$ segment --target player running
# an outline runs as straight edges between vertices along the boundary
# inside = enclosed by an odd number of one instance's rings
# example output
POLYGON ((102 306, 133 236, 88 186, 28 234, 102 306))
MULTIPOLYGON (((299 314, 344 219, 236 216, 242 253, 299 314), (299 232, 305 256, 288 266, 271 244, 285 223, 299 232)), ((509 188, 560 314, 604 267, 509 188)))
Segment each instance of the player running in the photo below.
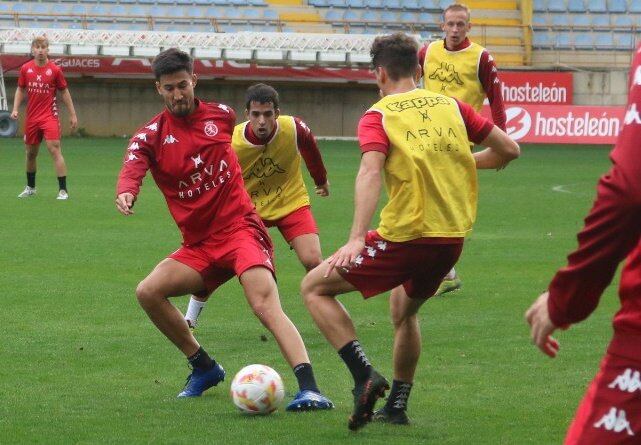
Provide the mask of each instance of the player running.
MULTIPOLYGON (((322 262, 322 256, 317 225, 311 212, 309 196, 302 177, 301 156, 316 185, 316 194, 325 197, 329 195, 329 185, 325 168, 313 134, 307 125, 299 118, 280 114, 279 95, 273 87, 260 83, 247 88, 245 116, 249 120, 236 126, 232 139, 232 146, 237 154, 242 169, 245 186, 259 215, 267 227, 277 227, 286 241, 296 253, 306 271, 311 270, 322 262)), ((208 297, 191 296, 185 317, 190 327, 195 328, 200 314, 208 297)))
POLYGON ((288 408, 294 411, 330 409, 333 403, 320 394, 303 341, 295 326, 282 310, 274 277, 271 240, 244 188, 237 157, 230 145, 236 114, 227 105, 203 102, 193 97, 197 78, 193 73, 193 62, 188 54, 173 48, 160 53, 152 63, 158 93, 163 97, 166 109, 141 128, 130 141, 118 180, 116 206, 123 215, 130 216, 145 173, 149 170, 167 202, 169 210, 184 237, 182 246, 159 264, 135 289, 138 301, 156 327, 184 353, 193 369, 179 397, 193 397, 224 380, 225 371, 197 342, 179 310, 170 302, 168 298, 187 294, 206 295, 236 275, 243 287, 248 303, 263 325, 272 332, 284 356, 293 369, 300 389, 288 408))
POLYGON ((337 295, 358 290, 366 299, 393 288, 390 303, 395 334, 393 351, 394 379, 386 406, 378 414, 379 419, 393 423, 408 423, 406 408, 421 347, 417 313, 422 304, 436 291, 441 281, 457 260, 462 250, 464 238, 471 230, 476 214, 477 192, 477 168, 502 168, 519 155, 519 146, 501 130, 479 115, 468 105, 448 97, 417 88, 414 80, 418 70, 417 43, 405 33, 376 37, 371 48, 372 64, 382 99, 371 107, 360 120, 358 134, 362 157, 355 187, 355 211, 349 241, 322 264, 307 274, 302 284, 302 292, 307 307, 319 328, 346 364, 354 379, 354 409, 348 423, 349 429, 356 430, 371 420, 375 403, 389 387, 388 381, 372 367, 357 338, 353 323, 344 306, 336 299, 337 295), (375 231, 367 231, 379 199, 382 182, 383 172, 389 200, 380 215, 380 225, 375 231), (475 154, 471 152, 468 140, 490 147, 475 154))
POLYGON ((77 128, 77 118, 72 99, 68 89, 66 81, 60 67, 48 60, 49 42, 46 37, 40 36, 32 41, 31 50, 35 59, 26 63, 21 67, 11 115, 11 119, 18 119, 19 109, 25 97, 28 97, 24 135, 24 139, 26 155, 26 166, 27 186, 17 197, 24 198, 36 195, 36 175, 37 165, 36 160, 41 142, 44 137, 47 148, 53 159, 59 187, 57 200, 67 200, 68 196, 66 180, 67 174, 67 168, 61 150, 61 133, 56 96, 57 91, 60 91, 62 100, 69 112, 71 130, 77 128))

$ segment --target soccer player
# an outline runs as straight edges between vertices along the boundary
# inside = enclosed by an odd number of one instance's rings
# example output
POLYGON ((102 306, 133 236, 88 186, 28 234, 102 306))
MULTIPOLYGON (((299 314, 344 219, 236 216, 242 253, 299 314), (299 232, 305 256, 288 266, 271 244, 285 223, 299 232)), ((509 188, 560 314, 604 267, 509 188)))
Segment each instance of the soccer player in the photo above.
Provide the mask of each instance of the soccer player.
MULTIPOLYGON (((249 120, 235 127, 231 145, 238 155, 246 188, 259 215, 267 227, 277 227, 287 242, 295 252, 307 272, 321 263, 322 257, 317 225, 310 209, 310 199, 303 181, 301 166, 301 156, 315 183, 316 194, 325 197, 329 195, 329 185, 325 168, 313 134, 307 125, 299 118, 280 114, 278 93, 273 87, 261 83, 250 86, 246 92, 246 103, 245 116, 249 120)), ((194 327, 208 297, 191 296, 185 317, 190 327, 194 327)))
POLYGON ((160 53, 152 63, 157 90, 164 100, 165 110, 139 129, 129 143, 117 184, 116 208, 125 216, 131 215, 144 176, 149 169, 155 181, 167 201, 168 207, 183 236, 183 245, 162 261, 137 287, 136 294, 140 304, 157 328, 184 353, 194 370, 179 397, 194 397, 225 379, 225 371, 201 346, 193 336, 179 310, 170 302, 168 298, 188 294, 205 295, 236 275, 243 287, 248 303, 263 325, 272 332, 285 358, 293 369, 301 389, 287 408, 295 411, 333 408, 332 403, 319 392, 304 344, 296 328, 282 310, 274 277, 271 240, 244 188, 239 163, 230 143, 236 115, 231 108, 222 104, 202 102, 193 96, 197 78, 193 73, 193 61, 187 53, 171 48, 160 53))
POLYGON ((627 444, 638 444, 641 433, 641 376, 641 157, 638 152, 641 135, 641 45, 633 57, 629 80, 629 96, 623 128, 610 157, 613 165, 609 172, 600 178, 597 187, 597 197, 585 221, 585 225, 578 235, 578 248, 568 256, 568 265, 557 272, 547 289, 526 312, 526 318, 531 327, 532 341, 543 353, 555 358, 559 349, 558 342, 551 336, 557 328, 564 329, 587 318, 597 306, 604 289, 610 284, 620 262, 626 259, 619 288, 621 307, 613 320, 614 334, 596 375, 579 406, 565 439, 566 445, 627 444))
MULTIPOLYGON (((441 26, 446 38, 431 43, 422 47, 419 52, 419 62, 422 68, 424 87, 428 90, 449 96, 471 105, 477 113, 481 110, 485 97, 488 98, 494 124, 506 132, 506 117, 496 65, 493 58, 486 49, 470 40, 467 35, 471 28, 470 11, 464 4, 453 3, 444 9, 441 26)), ((437 295, 459 289, 462 283, 453 267, 437 291, 437 295)))
POLYGON ((358 135, 362 156, 355 186, 355 207, 353 223, 348 242, 322 264, 307 274, 301 286, 304 300, 315 322, 350 370, 354 380, 354 411, 347 424, 350 429, 358 429, 371 420, 374 404, 389 387, 388 381, 373 368, 357 338, 354 326, 345 308, 335 296, 358 289, 365 299, 392 289, 390 304, 395 333, 393 354, 394 380, 386 406, 378 414, 379 419, 393 423, 408 423, 406 410, 421 347, 417 313, 422 304, 433 294, 462 251, 464 238, 470 232, 476 213, 478 168, 502 168, 519 155, 519 146, 501 130, 479 115, 468 105, 443 95, 416 88, 415 79, 418 70, 417 43, 403 32, 375 38, 371 48, 372 64, 382 98, 367 111, 359 122, 358 135), (388 202, 381 212, 379 228, 367 231, 379 199, 382 173, 385 178, 388 202), (472 154, 468 140, 489 147, 482 151, 472 154))
POLYGON ((72 99, 68 89, 67 84, 61 69, 48 59, 49 43, 47 37, 39 36, 32 41, 31 49, 35 59, 26 63, 21 67, 11 115, 11 119, 18 119, 19 109, 25 97, 28 97, 24 137, 26 156, 26 168, 27 184, 24 190, 18 195, 19 199, 36 195, 36 160, 41 142, 44 137, 47 148, 53 159, 59 186, 57 200, 67 200, 68 196, 66 181, 67 169, 61 150, 61 132, 56 99, 56 93, 60 90, 62 100, 69 112, 70 118, 70 125, 72 130, 77 127, 77 118, 72 99))

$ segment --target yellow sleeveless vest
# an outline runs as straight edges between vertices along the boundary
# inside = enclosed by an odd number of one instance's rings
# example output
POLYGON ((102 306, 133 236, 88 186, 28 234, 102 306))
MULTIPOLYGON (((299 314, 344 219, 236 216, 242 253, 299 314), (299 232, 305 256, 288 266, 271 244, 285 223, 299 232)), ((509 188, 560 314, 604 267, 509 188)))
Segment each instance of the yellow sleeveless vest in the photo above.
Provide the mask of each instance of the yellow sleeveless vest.
POLYGON ((476 167, 467 138, 467 132, 458 106, 454 100, 448 97, 421 89, 416 89, 409 92, 387 96, 375 104, 370 110, 381 112, 384 129, 390 141, 390 147, 384 168, 385 184, 388 196, 388 202, 381 212, 378 232, 384 239, 399 242, 425 237, 464 237, 471 229, 476 216, 477 190, 477 180, 476 167))
POLYGON ((270 221, 277 220, 310 203, 308 194, 303 181, 301 169, 301 157, 298 149, 295 123, 293 117, 280 115, 277 120, 277 129, 272 139, 265 145, 253 145, 245 137, 245 127, 250 123, 246 122, 236 125, 232 138, 232 145, 239 159, 246 188, 261 218, 270 221))
POLYGON ((470 104, 477 112, 481 110, 485 96, 485 92, 478 77, 479 63, 481 54, 484 48, 477 44, 472 42, 470 46, 460 51, 447 51, 443 40, 438 40, 431 43, 428 47, 423 68, 425 89, 451 97, 470 104))

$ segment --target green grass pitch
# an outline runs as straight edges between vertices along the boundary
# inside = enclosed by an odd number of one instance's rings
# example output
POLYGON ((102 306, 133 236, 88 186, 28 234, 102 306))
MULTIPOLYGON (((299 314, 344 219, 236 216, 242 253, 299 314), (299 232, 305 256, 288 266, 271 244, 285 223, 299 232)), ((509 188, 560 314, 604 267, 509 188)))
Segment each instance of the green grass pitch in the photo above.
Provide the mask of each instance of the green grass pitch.
MULTIPOLYGON (((586 322, 560 334, 561 354, 555 361, 543 356, 531 345, 523 314, 576 244, 575 235, 594 198, 595 181, 609 166, 606 147, 523 146, 523 155, 503 172, 483 171, 479 175, 480 197, 477 222, 458 266, 465 287, 459 292, 427 302, 422 311, 423 352, 409 406, 412 426, 398 427, 372 424, 356 434, 348 432, 346 422, 351 409, 351 379, 345 366, 317 330, 302 303, 297 289, 304 272, 277 232, 273 232, 282 303, 305 339, 319 384, 337 406, 333 412, 290 414, 281 410, 268 417, 246 417, 235 410, 229 396, 229 383, 235 372, 247 364, 262 363, 274 367, 283 376, 288 399, 296 390, 295 380, 270 336, 266 342, 259 340, 266 332, 252 315, 235 279, 219 290, 202 313, 196 336, 228 371, 227 381, 197 400, 176 400, 188 371, 184 358, 153 326, 135 300, 134 287, 163 258, 179 246, 179 234, 153 181, 147 177, 133 217, 123 218, 113 205, 115 183, 125 145, 124 139, 65 139, 62 145, 69 169, 69 202, 55 201, 57 186, 50 157, 43 146, 39 157, 38 196, 23 201, 15 198, 25 184, 22 142, 18 139, 0 139, 0 289, 2 336, 0 351, 0 443, 168 443, 325 444, 338 443, 399 444, 559 444, 588 381, 592 378, 611 334, 610 319, 618 304, 613 285, 608 289, 597 312, 586 322)), ((323 251, 327 257, 346 240, 351 225, 353 184, 359 161, 359 150, 354 142, 320 142, 331 184, 330 198, 312 197, 314 212, 320 226, 323 251)), ((354 318, 360 340, 374 365, 390 378, 392 333, 385 294, 365 302, 355 293, 340 297, 354 318)), ((180 298, 174 301, 184 311, 188 299, 180 298)))

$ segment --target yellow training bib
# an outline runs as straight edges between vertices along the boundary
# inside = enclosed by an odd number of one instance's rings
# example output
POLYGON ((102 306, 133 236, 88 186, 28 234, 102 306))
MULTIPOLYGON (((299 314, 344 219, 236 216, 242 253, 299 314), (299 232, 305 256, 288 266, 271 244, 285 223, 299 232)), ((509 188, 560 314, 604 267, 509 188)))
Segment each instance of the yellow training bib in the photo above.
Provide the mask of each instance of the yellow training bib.
POLYGON ((262 219, 271 221, 279 219, 302 207, 310 204, 309 197, 303 181, 301 169, 301 157, 298 150, 296 128, 293 116, 278 116, 276 134, 264 145, 254 145, 245 138, 245 128, 250 122, 245 122, 235 127, 232 139, 232 145, 239 159, 246 188, 259 214, 262 219))
POLYGON ((475 162, 468 142, 466 128, 456 102, 451 98, 421 89, 416 89, 409 92, 387 96, 375 104, 370 110, 382 113, 384 129, 390 141, 390 146, 384 169, 385 184, 389 200, 381 213, 380 224, 377 230, 382 237, 390 241, 401 242, 424 237, 463 237, 470 231, 476 216, 477 190, 477 178, 475 162))
POLYGON ((431 43, 428 47, 423 68, 425 89, 451 97, 470 104, 477 112, 481 110, 485 96, 485 92, 479 79, 479 66, 480 58, 484 48, 477 44, 472 42, 470 46, 458 51, 447 51, 443 39, 431 43))

